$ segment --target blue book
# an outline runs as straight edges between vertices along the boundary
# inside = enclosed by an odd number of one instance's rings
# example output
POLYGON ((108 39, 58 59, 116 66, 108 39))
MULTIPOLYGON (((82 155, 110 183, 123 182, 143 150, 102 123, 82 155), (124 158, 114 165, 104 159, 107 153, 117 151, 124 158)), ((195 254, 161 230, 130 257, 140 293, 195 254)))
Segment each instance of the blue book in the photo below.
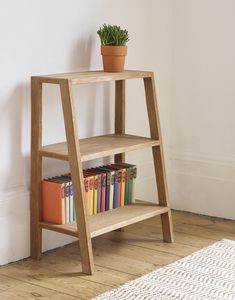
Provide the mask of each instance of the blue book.
POLYGON ((117 208, 118 206, 118 180, 117 182, 118 171, 115 171, 114 182, 114 195, 113 204, 113 208, 117 208))

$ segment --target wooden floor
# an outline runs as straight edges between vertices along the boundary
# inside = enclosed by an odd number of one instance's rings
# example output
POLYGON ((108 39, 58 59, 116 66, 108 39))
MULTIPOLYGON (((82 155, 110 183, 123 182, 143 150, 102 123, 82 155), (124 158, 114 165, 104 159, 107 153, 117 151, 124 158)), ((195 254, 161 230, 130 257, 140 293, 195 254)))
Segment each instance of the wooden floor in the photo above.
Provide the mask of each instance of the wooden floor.
POLYGON ((15 299, 54 299, 59 300, 90 299, 99 294, 118 286, 139 276, 184 257, 199 249, 224 238, 235 240, 235 222, 213 218, 182 212, 173 212, 173 218, 175 237, 176 242, 172 244, 163 243, 161 234, 160 219, 161 218, 157 217, 126 227, 123 232, 116 231, 93 239, 93 246, 95 257, 95 275, 91 276, 86 276, 81 273, 81 268, 80 259, 78 251, 78 244, 74 243, 64 247, 45 253, 42 257, 42 261, 35 261, 28 259, 2 267, 0 269, 0 300, 15 299))

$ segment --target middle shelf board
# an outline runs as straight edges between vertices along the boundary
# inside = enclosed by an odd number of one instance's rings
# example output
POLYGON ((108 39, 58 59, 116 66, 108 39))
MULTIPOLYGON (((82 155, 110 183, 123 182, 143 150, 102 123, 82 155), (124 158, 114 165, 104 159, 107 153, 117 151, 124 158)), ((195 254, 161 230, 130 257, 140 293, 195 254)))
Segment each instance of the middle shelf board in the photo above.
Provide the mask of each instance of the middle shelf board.
MULTIPOLYGON (((157 205, 153 203, 142 201, 137 200, 135 204, 131 204, 94 215, 88 216, 88 221, 90 229, 91 237, 95 237, 111 231, 142 221, 168 212, 171 209, 168 207, 164 207, 157 205)), ((58 225, 44 222, 40 222, 40 227, 46 229, 66 234, 77 237, 78 235, 76 223, 70 223, 62 225, 58 225)))
MULTIPOLYGON (((81 160, 82 162, 107 156, 125 152, 130 151, 136 150, 148 147, 158 146, 160 141, 144 137, 124 134, 123 135, 109 134, 108 135, 104 135, 87 138, 79 140, 81 155, 81 160)), ((40 152, 41 156, 53 158, 63 160, 68 160, 68 148, 66 142, 61 142, 63 143, 59 143, 43 146, 40 152)))

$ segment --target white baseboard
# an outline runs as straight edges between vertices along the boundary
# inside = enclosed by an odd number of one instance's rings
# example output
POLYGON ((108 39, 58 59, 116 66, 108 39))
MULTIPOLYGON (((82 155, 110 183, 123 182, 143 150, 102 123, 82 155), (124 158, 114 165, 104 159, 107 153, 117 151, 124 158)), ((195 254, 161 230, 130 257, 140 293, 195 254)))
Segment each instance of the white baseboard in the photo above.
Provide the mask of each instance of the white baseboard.
POLYGON ((171 206, 176 209, 188 211, 207 215, 231 219, 235 220, 235 207, 234 203, 235 195, 235 160, 232 158, 213 157, 191 153, 171 153, 170 173, 169 180, 171 206))
POLYGON ((29 194, 27 190, 22 187, 18 187, 7 190, 0 191, 0 237, 1 235, 0 244, 0 265, 1 265, 24 258, 29 256, 30 242, 29 235, 30 237, 30 223, 29 194))

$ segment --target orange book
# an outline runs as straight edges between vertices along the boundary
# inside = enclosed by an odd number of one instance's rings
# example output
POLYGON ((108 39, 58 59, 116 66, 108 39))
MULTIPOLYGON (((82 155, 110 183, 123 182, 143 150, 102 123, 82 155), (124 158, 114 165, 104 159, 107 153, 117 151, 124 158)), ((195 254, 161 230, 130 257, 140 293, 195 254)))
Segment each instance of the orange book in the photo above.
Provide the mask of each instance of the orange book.
POLYGON ((47 180, 43 180, 42 183, 42 221, 47 222, 62 225, 60 224, 65 224, 65 195, 64 191, 65 191, 64 183, 47 180))

